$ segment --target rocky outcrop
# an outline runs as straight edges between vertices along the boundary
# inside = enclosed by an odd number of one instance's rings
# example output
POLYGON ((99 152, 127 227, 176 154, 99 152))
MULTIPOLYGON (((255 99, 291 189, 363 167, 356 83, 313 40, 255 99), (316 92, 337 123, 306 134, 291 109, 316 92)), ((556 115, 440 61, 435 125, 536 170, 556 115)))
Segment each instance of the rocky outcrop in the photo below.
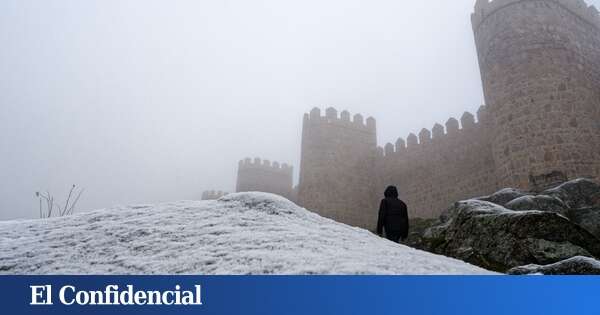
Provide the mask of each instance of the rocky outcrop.
POLYGON ((530 273, 565 274, 577 273, 582 274, 594 273, 597 266, 589 263, 600 257, 600 185, 592 180, 578 179, 563 184, 538 194, 507 188, 489 196, 458 202, 444 212, 436 222, 423 222, 412 232, 407 245, 463 260, 490 270, 520 274, 530 273))
POLYGON ((568 208, 573 209, 598 206, 600 207, 600 185, 592 180, 586 179, 579 179, 567 182, 557 187, 545 191, 541 194, 556 197, 563 201, 567 206, 568 208))
POLYGON ((542 195, 538 195, 534 196, 530 195, 525 195, 527 196, 522 196, 506 203, 505 207, 512 210, 530 210, 534 209, 536 210, 553 212, 560 213, 564 213, 568 208, 564 202, 558 198, 552 196, 542 195))
POLYGON ((435 225, 438 221, 434 219, 411 218, 409 224, 409 234, 407 239, 402 243, 405 245, 418 249, 424 249, 424 244, 423 236, 426 230, 435 225))
POLYGON ((587 230, 593 234, 600 239, 600 207, 591 207, 589 208, 573 209, 569 209, 564 213, 571 221, 579 225, 587 230))
POLYGON ((511 275, 528 275, 532 274, 555 275, 600 275, 600 261, 587 257, 578 256, 556 263, 543 266, 533 264, 514 268, 509 270, 507 273, 511 275))
POLYGON ((507 209, 494 203, 478 200, 469 200, 456 203, 441 219, 440 224, 427 230, 423 236, 424 246, 427 250, 440 254, 453 257, 495 271, 505 272, 514 267, 531 264, 545 265, 561 261, 576 256, 600 257, 600 240, 586 230, 559 214, 553 212, 535 211, 516 211, 507 209))
POLYGON ((509 188, 505 188, 489 196, 477 198, 479 200, 491 202, 499 205, 504 206, 511 201, 516 199, 520 197, 526 196, 527 194, 517 189, 509 188))

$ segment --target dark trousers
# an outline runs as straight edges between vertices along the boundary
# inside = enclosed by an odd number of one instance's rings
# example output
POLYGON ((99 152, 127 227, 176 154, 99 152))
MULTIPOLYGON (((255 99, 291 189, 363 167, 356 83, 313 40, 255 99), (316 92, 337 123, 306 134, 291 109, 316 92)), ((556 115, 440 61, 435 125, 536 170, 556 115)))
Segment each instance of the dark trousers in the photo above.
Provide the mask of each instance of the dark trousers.
POLYGON ((386 231, 385 234, 387 239, 394 242, 399 243, 399 241, 401 238, 401 232, 399 231, 386 231))

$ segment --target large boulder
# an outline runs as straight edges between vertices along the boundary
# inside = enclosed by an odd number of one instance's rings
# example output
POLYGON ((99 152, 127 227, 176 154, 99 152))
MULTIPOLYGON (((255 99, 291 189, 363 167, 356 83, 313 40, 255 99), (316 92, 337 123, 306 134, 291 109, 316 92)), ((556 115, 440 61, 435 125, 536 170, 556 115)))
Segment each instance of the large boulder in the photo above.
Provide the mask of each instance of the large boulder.
POLYGON ((529 275, 533 274, 554 275, 600 275, 600 261, 592 258, 580 256, 576 256, 553 264, 542 266, 533 264, 524 266, 516 267, 506 272, 511 275, 529 275))
POLYGON ((514 199, 507 203, 506 203, 505 207, 512 210, 516 210, 520 211, 525 210, 536 210, 554 212, 559 213, 563 213, 567 211, 568 207, 563 201, 556 197, 544 195, 538 195, 534 196, 530 195, 526 195, 518 198, 514 199))
POLYGON ((527 195, 528 194, 518 189, 510 188, 505 188, 491 195, 478 198, 478 200, 491 202, 499 205, 504 206, 508 203, 513 200, 527 195))
POLYGON ((415 218, 411 218, 409 224, 409 234, 407 238, 403 243, 405 245, 418 249, 423 249, 424 245, 423 244, 423 236, 425 233, 425 231, 438 223, 438 219, 429 219, 415 218))
POLYGON ((575 256, 600 257, 600 240, 583 228, 557 213, 540 211, 513 211, 493 203, 479 200, 459 201, 440 218, 440 224, 427 230, 423 237, 424 248, 435 253, 457 258, 490 270, 505 272, 514 267, 532 264, 545 265, 558 262, 575 256))
POLYGON ((594 181, 589 179, 578 179, 564 183, 557 187, 545 191, 541 194, 556 197, 562 200, 569 208, 573 209, 600 206, 600 185, 594 181))
POLYGON ((589 207, 591 208, 569 209, 564 213, 567 218, 573 222, 579 225, 600 239, 600 207, 589 207))

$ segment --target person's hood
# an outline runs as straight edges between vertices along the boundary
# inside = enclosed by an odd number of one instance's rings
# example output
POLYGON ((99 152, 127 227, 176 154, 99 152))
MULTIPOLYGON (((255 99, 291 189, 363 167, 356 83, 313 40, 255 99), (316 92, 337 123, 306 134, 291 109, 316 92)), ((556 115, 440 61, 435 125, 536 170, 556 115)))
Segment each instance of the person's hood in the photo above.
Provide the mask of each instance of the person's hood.
POLYGON ((398 192, 396 187, 394 186, 388 186, 385 191, 384 194, 385 197, 388 198, 398 198, 398 192))

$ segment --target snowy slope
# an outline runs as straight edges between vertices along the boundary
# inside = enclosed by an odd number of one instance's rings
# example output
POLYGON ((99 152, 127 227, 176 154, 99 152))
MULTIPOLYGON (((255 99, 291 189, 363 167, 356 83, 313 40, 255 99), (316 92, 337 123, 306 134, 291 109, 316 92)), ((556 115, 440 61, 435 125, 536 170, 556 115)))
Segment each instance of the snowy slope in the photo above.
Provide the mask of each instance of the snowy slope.
POLYGON ((490 272, 457 260, 416 250, 389 242, 361 229, 350 227, 316 215, 278 196, 260 193, 230 194, 217 201, 185 201, 153 205, 123 207, 94 211, 63 218, 0 222, 0 273, 5 274, 312 274, 486 274, 490 272))

